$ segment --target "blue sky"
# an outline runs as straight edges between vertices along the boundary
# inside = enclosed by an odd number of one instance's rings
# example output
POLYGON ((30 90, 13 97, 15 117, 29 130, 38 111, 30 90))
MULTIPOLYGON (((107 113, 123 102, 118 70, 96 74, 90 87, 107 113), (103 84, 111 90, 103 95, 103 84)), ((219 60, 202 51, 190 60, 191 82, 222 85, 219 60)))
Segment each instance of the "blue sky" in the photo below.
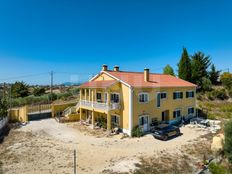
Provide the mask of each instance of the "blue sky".
POLYGON ((215 63, 217 68, 222 69, 230 68, 232 71, 232 1, 218 0, 175 0, 143 0, 138 1, 134 0, 85 0, 81 1, 75 0, 32 0, 6 0, 8 1, 0 0, 0 83, 4 81, 10 82, 17 80, 11 77, 19 77, 18 80, 23 80, 29 83, 36 84, 44 84, 49 83, 49 76, 48 72, 52 70, 55 72, 54 78, 56 83, 71 81, 73 82, 87 80, 90 75, 97 73, 100 69, 102 64, 107 64, 111 69, 115 64, 119 65, 121 70, 142 71, 144 67, 148 67, 153 72, 162 72, 162 67, 169 63, 176 71, 178 62, 180 58, 183 46, 187 47, 188 51, 190 55, 199 50, 212 57, 212 61, 215 63), (39 74, 36 76, 30 76, 23 78, 20 76, 39 74))

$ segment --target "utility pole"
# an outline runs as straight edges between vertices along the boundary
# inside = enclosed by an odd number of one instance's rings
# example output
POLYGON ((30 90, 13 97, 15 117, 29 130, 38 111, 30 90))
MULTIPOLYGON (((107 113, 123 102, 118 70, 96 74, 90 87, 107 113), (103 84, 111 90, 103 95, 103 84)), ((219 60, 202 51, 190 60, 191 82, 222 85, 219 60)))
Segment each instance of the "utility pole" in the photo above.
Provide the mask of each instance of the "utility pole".
POLYGON ((50 90, 51 100, 52 102, 52 98, 53 88, 53 71, 50 72, 51 79, 50 90))
POLYGON ((76 174, 76 150, 74 150, 74 174, 76 174))

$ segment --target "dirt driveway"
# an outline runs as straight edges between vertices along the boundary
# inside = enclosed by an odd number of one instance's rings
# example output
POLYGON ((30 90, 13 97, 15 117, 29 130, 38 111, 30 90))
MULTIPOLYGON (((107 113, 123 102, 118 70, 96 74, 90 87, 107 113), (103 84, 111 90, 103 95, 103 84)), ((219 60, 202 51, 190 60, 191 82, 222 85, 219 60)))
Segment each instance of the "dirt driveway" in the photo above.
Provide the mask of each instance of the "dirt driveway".
POLYGON ((37 174, 41 173, 45 174, 50 173, 73 173, 73 150, 77 149, 77 155, 78 173, 88 173, 95 174, 102 173, 103 170, 112 170, 116 172, 128 172, 135 168, 134 163, 139 163, 141 157, 148 157, 156 155, 159 151, 166 151, 176 153, 181 153, 181 147, 184 145, 190 145, 195 141, 200 141, 198 137, 207 133, 206 132, 186 127, 180 128, 183 135, 174 139, 165 142, 154 139, 151 135, 147 135, 141 138, 127 138, 121 139, 117 136, 109 137, 98 137, 87 134, 74 127, 79 123, 61 124, 57 123, 54 119, 48 119, 44 120, 31 122, 25 126, 11 130, 10 134, 6 138, 3 144, 0 144, 0 163, 2 163, 2 169, 3 173, 13 173, 17 174, 21 173, 28 174, 37 174))

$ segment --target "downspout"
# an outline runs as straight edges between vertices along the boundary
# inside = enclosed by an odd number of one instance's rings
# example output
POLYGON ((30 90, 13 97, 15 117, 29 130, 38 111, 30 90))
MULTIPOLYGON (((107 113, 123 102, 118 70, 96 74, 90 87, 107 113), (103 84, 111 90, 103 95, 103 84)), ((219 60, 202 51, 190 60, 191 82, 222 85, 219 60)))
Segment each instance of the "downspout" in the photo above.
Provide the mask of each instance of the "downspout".
POLYGON ((133 91, 132 87, 129 87, 129 132, 128 133, 130 137, 132 132, 133 126, 133 91))

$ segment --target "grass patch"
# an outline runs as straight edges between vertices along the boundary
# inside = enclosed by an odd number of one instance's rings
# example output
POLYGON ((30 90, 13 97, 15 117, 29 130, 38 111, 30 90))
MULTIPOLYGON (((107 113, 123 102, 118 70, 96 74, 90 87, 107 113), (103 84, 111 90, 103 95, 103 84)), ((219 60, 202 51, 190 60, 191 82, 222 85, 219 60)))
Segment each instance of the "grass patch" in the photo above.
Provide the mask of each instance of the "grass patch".
POLYGON ((219 164, 215 163, 211 163, 209 166, 209 169, 212 174, 230 174, 230 172, 223 166, 219 164))

